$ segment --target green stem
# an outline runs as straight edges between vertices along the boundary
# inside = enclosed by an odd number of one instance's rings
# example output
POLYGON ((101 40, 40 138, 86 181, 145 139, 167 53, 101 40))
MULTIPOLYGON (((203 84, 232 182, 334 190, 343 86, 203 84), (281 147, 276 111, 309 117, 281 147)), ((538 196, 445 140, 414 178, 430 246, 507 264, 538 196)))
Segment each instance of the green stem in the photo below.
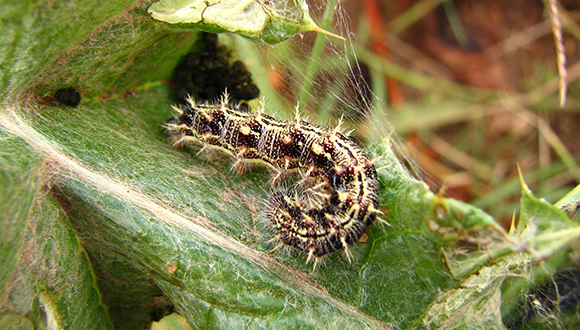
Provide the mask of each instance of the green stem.
MULTIPOLYGON (((320 61, 326 40, 326 37, 317 34, 316 39, 308 65, 304 74, 305 79, 299 94, 299 105, 305 105, 309 97, 310 91, 313 85, 315 75, 322 61, 320 61)), ((335 0, 330 0, 326 8, 320 23, 320 28, 324 30, 329 30, 329 29, 335 8, 335 0)))

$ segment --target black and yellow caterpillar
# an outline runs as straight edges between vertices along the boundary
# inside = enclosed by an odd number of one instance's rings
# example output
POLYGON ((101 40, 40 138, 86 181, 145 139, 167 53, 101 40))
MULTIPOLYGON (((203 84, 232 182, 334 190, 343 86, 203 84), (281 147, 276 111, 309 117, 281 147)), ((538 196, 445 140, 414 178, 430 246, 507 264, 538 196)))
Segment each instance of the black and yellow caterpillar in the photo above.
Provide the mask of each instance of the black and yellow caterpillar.
POLYGON ((252 113, 243 111, 236 105, 229 104, 226 94, 218 104, 197 104, 190 98, 184 108, 173 107, 177 112, 176 117, 164 125, 176 145, 187 145, 194 143, 224 151, 234 159, 234 165, 241 173, 248 164, 257 163, 267 166, 272 174, 271 183, 276 182, 292 172, 299 173, 301 186, 296 193, 281 189, 269 197, 266 215, 278 232, 276 236, 285 244, 295 247, 308 255, 308 261, 344 249, 350 259, 349 249, 367 230, 377 217, 379 196, 377 174, 374 165, 354 142, 335 129, 328 129, 296 119, 287 121, 277 120, 260 111, 252 113))

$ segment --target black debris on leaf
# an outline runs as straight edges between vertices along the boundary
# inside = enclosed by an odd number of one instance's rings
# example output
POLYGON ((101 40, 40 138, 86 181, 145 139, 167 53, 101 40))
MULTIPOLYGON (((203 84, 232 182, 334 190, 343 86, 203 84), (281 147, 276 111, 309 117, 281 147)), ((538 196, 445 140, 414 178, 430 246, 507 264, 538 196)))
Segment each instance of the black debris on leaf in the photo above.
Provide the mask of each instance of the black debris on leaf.
POLYGON ((76 107, 80 104, 81 98, 81 97, 80 93, 75 90, 74 88, 70 87, 69 88, 59 89, 55 94, 55 98, 57 101, 59 103, 67 106, 76 107))
POLYGON ((230 95, 232 102, 247 101, 259 97, 259 89, 253 82, 251 76, 243 62, 237 61, 230 63, 231 52, 223 46, 218 45, 217 34, 203 33, 200 42, 203 42, 203 54, 193 53, 188 54, 182 63, 177 67, 173 80, 176 87, 176 98, 178 102, 185 103, 185 99, 189 95, 197 101, 204 101, 217 102, 226 89, 230 95))
POLYGON ((507 323, 507 329, 535 328, 539 325, 546 321, 555 319, 567 321, 577 324, 580 311, 580 268, 569 268, 554 274, 551 280, 541 285, 526 295, 522 306, 510 316, 514 316, 511 321, 507 323))

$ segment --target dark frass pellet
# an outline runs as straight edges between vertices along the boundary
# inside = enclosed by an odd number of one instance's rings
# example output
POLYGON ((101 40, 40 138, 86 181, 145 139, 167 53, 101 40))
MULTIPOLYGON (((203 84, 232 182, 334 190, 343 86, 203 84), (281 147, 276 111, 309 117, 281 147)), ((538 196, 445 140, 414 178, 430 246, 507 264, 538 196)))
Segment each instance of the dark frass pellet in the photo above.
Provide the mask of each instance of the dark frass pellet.
POLYGON ((68 88, 60 89, 56 91, 55 96, 56 101, 59 103, 67 106, 76 107, 80 104, 81 98, 81 97, 80 93, 75 90, 74 88, 70 87, 68 88))

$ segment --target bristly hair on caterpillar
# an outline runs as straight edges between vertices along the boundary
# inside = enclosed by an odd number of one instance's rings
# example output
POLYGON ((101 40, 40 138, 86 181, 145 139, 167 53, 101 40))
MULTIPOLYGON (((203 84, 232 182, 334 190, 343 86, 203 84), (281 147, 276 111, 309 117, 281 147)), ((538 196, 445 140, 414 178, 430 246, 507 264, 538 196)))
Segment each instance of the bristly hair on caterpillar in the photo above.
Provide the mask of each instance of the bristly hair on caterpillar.
POLYGON ((234 167, 241 171, 249 164, 259 164, 267 166, 272 174, 271 183, 275 183, 291 173, 298 173, 301 177, 296 192, 281 190, 274 193, 269 197, 266 215, 277 232, 275 239, 280 239, 281 244, 292 246, 307 254, 307 262, 316 261, 321 257, 339 250, 344 250, 350 262, 350 249, 376 220, 379 213, 379 191, 376 169, 361 148, 337 129, 328 129, 302 121, 299 117, 286 121, 278 120, 263 113, 262 109, 252 113, 240 110, 236 104, 230 104, 227 92, 217 104, 200 104, 189 98, 185 107, 173 107, 178 114, 164 125, 176 146, 187 146, 191 144, 199 144, 206 148, 219 149, 230 155, 234 161, 234 167))

